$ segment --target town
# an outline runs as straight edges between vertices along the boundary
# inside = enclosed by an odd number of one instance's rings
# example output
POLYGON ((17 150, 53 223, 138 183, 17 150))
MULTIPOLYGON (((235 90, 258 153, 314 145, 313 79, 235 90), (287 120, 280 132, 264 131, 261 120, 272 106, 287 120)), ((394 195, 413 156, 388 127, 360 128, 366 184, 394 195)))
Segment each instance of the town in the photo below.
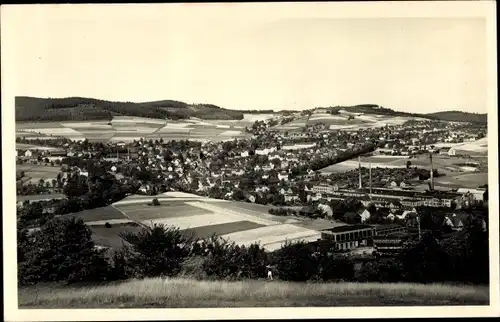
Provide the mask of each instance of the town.
MULTIPOLYGON (((303 114, 299 114, 256 122, 245 130, 252 133, 253 137, 216 142, 147 140, 143 138, 129 142, 74 141, 63 137, 34 138, 19 137, 15 140, 21 146, 36 147, 16 150, 18 209, 18 221, 20 226, 31 229, 38 227, 50 218, 110 204, 130 195, 152 196, 175 191, 216 199, 272 206, 267 211, 270 215, 312 219, 319 234, 310 239, 312 243, 322 240, 332 241, 338 249, 349 251, 355 257, 362 251, 364 257, 387 255, 387 238, 396 238, 400 245, 407 238, 424 230, 438 230, 448 233, 459 231, 473 218, 479 218, 485 230, 488 218, 481 209, 487 208, 488 198, 487 181, 473 186, 463 186, 459 183, 440 185, 438 180, 461 172, 476 173, 485 171, 486 159, 448 145, 478 140, 486 136, 486 127, 478 124, 427 120, 411 120, 399 125, 343 130, 332 130, 320 122, 292 131, 279 129, 279 125, 287 124, 303 114), (68 196, 81 196, 90 190, 90 179, 98 174, 111 176, 114 183, 124 188, 109 196, 110 200, 74 199, 68 202, 68 196), (55 175, 52 179, 32 181, 29 173, 38 167, 50 167, 55 175), (351 169, 343 172, 330 172, 324 170, 346 162, 355 163, 351 169), (400 166, 386 167, 380 161, 397 160, 400 166), (38 219, 34 209, 43 209, 38 219), (424 213, 431 218, 422 219, 424 213), (430 213, 425 208, 436 209, 430 213)), ((310 118, 325 111, 319 108, 310 114, 310 118)), ((393 253, 394 248, 391 240, 389 253, 393 253)), ((110 248, 107 244, 97 245, 102 248, 110 248)))

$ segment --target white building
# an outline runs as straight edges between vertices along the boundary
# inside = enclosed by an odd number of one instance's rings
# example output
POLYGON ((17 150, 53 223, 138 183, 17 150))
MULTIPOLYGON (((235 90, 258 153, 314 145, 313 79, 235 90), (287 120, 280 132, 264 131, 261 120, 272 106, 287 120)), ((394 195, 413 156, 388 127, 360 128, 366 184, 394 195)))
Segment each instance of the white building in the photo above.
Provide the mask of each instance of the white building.
POLYGON ((470 194, 473 196, 474 200, 479 201, 484 201, 484 196, 486 191, 483 189, 473 189, 465 188, 461 188, 457 190, 457 193, 459 193, 463 195, 470 194))
POLYGON ((338 190, 338 186, 336 185, 317 185, 312 187, 312 192, 322 194, 322 193, 329 194, 333 194, 335 190, 336 191, 338 190))

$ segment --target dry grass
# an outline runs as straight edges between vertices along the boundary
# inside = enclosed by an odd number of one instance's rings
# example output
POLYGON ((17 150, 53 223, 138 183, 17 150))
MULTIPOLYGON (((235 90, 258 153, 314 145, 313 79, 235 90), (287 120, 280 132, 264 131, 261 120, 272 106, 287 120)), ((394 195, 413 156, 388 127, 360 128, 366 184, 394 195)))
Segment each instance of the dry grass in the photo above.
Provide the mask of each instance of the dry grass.
POLYGON ((489 301, 488 287, 457 286, 436 284, 428 285, 410 284, 344 283, 294 283, 277 281, 269 282, 260 280, 231 282, 223 281, 200 281, 179 278, 163 280, 155 278, 142 280, 132 280, 121 283, 102 286, 71 288, 37 287, 21 288, 19 292, 19 304, 21 308, 83 308, 154 307, 158 308, 177 307, 282 307, 305 306, 333 306, 428 305, 488 305, 489 301))

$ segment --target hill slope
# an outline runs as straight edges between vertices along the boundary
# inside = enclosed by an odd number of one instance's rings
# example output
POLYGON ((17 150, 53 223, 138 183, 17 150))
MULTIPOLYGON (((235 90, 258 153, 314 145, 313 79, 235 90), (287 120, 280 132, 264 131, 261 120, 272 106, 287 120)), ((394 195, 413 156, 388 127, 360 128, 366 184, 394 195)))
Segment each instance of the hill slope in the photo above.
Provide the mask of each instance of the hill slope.
POLYGON ((444 112, 439 112, 427 114, 427 115, 440 120, 452 121, 463 122, 486 123, 487 123, 487 114, 470 113, 466 112, 456 111, 446 111, 444 112))
POLYGON ((89 98, 76 97, 64 98, 41 98, 20 96, 15 98, 16 117, 16 121, 71 121, 111 119, 112 116, 121 115, 154 118, 185 119, 183 118, 196 117, 202 119, 216 119, 229 120, 234 119, 238 120, 243 118, 243 113, 238 111, 229 110, 210 104, 189 104, 182 102, 170 100, 137 103, 129 102, 114 102, 89 98))
POLYGON ((328 107, 326 108, 330 113, 335 114, 342 110, 353 113, 373 114, 378 115, 409 117, 417 117, 435 120, 465 122, 482 123, 487 123, 487 114, 480 114, 457 111, 450 111, 431 113, 427 114, 411 113, 396 111, 373 104, 360 104, 362 105, 348 106, 340 106, 328 107))
POLYGON ((225 281, 201 281, 179 278, 166 279, 152 278, 143 280, 134 280, 93 287, 28 287, 19 289, 19 307, 24 308, 157 308, 246 307, 276 307, 319 306, 328 307, 333 306, 430 305, 489 305, 489 291, 487 286, 467 286, 435 284, 322 283, 300 283, 277 281, 253 280, 229 282, 225 281))

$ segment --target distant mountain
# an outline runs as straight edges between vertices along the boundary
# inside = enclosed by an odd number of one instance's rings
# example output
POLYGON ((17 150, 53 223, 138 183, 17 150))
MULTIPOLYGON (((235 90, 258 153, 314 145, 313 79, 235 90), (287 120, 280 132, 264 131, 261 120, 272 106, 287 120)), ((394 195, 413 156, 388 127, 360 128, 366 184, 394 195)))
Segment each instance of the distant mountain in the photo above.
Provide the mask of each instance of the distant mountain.
MULTIPOLYGON (((449 111, 432 113, 426 114, 412 113, 397 111, 374 104, 360 104, 362 105, 346 106, 336 106, 326 107, 326 108, 330 113, 335 114, 342 110, 349 112, 356 113, 384 115, 407 117, 416 117, 425 118, 433 120, 453 121, 462 122, 487 123, 487 114, 479 114, 457 111, 449 111)), ((325 110, 325 106, 321 108, 325 110)))
POLYGON ((439 112, 427 114, 427 115, 440 120, 452 121, 463 122, 486 123, 487 123, 487 114, 470 113, 466 112, 458 111, 446 111, 444 112, 439 112))
POLYGON ((114 116, 130 116, 154 118, 185 119, 191 117, 206 119, 237 120, 243 118, 243 112, 225 109, 218 106, 210 104, 190 104, 183 102, 171 100, 138 103, 130 102, 115 102, 90 98, 75 97, 63 98, 42 98, 19 96, 15 98, 16 121, 29 121, 33 122, 42 121, 74 121, 110 119, 114 116))

